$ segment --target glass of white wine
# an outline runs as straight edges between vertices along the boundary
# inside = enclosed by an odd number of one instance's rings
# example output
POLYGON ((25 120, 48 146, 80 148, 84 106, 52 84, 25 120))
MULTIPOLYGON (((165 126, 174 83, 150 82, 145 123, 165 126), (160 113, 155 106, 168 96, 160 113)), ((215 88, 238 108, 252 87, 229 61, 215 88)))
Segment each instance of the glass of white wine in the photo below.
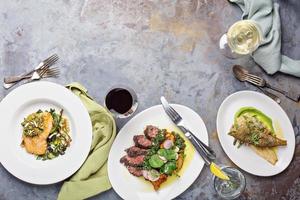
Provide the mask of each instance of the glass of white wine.
POLYGON ((219 44, 220 49, 225 56, 229 58, 236 58, 240 57, 244 55, 248 55, 255 51, 261 43, 262 41, 262 34, 261 30, 259 26, 255 21, 251 20, 240 20, 235 23, 229 28, 228 32, 223 35, 220 39, 219 44))

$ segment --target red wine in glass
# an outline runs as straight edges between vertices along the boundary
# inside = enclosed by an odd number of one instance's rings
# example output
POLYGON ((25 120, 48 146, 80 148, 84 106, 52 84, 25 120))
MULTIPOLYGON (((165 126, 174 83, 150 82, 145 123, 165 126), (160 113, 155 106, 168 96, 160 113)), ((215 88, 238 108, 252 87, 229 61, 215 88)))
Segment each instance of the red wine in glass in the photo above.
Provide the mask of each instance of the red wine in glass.
POLYGON ((130 88, 125 86, 115 86, 109 90, 105 97, 105 105, 108 110, 117 118, 125 118, 131 116, 136 110, 138 105, 137 98, 136 94, 133 89, 130 88))

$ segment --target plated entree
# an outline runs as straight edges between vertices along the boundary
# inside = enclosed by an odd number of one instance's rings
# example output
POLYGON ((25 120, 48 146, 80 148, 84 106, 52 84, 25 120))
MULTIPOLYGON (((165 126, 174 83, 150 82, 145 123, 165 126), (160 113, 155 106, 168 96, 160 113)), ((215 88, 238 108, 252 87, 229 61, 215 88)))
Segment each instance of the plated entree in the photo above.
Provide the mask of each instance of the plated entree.
POLYGON ((135 135, 133 138, 134 146, 126 149, 125 151, 127 154, 120 159, 120 162, 123 163, 131 174, 138 177, 144 177, 144 179, 152 183, 155 190, 159 189, 162 183, 166 181, 168 177, 174 175, 179 177, 177 174, 182 167, 184 161, 185 155, 185 149, 186 145, 184 140, 179 134, 174 132, 170 132, 165 129, 160 129, 157 127, 149 125, 145 129, 143 135, 135 135))
POLYGON ((22 141, 21 146, 25 148, 28 153, 32 154, 37 156, 37 159, 44 160, 50 160, 59 156, 65 154, 66 149, 70 146, 71 141, 69 123, 68 119, 63 115, 63 108, 58 114, 54 109, 50 109, 50 111, 44 111, 40 110, 27 116, 21 124, 23 128, 22 141))
POLYGON ((228 134, 235 138, 234 145, 238 143, 238 146, 245 144, 251 146, 257 154, 272 164, 275 165, 278 160, 276 151, 273 147, 282 146, 287 146, 287 141, 278 137, 275 132, 271 118, 269 117, 259 110, 253 107, 241 107, 235 115, 234 122, 228 134))

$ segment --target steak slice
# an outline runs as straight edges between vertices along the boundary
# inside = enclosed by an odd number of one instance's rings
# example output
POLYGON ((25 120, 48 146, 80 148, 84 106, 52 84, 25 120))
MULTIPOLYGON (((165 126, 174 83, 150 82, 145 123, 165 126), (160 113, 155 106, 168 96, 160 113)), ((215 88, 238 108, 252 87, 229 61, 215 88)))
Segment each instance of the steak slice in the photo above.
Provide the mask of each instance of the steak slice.
POLYGON ((133 138, 135 145, 136 146, 140 148, 147 149, 149 149, 151 147, 152 143, 152 142, 143 135, 135 135, 133 138))
POLYGON ((135 167, 129 166, 126 167, 131 174, 137 177, 139 177, 143 176, 143 170, 135 167))
POLYGON ((142 155, 135 157, 130 157, 127 155, 123 156, 120 160, 120 163, 123 163, 126 167, 129 166, 135 167, 142 166, 143 164, 143 162, 145 157, 146 156, 142 155))
POLYGON ((145 136, 149 139, 152 140, 154 138, 155 138, 159 131, 159 128, 156 127, 151 125, 148 125, 144 131, 145 136))
POLYGON ((127 152, 128 156, 133 157, 135 157, 141 155, 146 155, 148 151, 146 149, 142 149, 138 147, 134 146, 133 146, 129 148, 124 151, 127 152))

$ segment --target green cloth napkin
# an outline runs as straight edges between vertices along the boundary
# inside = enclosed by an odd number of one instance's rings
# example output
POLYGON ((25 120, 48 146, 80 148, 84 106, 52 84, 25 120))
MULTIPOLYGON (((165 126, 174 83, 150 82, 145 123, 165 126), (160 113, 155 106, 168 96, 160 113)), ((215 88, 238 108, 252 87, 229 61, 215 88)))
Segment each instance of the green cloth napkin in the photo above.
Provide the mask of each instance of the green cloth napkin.
MULTIPOLYGON (((111 185, 109 181, 107 170, 107 162, 109 151, 116 135, 116 125, 114 120, 110 113, 104 108, 98 104, 87 94, 87 90, 81 85, 78 83, 72 83, 66 87, 71 90, 74 94, 78 96, 88 110, 92 122, 93 130, 93 136, 90 153, 88 157, 84 163, 81 167, 70 179, 64 183, 58 196, 58 200, 74 200, 85 199, 100 193, 107 190, 111 188, 111 185)), ((84 134, 83 132, 78 134, 84 134)))
POLYGON ((294 60, 288 57, 281 54, 281 26, 279 12, 279 6, 277 3, 273 3, 272 0, 228 0, 231 2, 235 3, 242 9, 243 13, 242 19, 250 19, 256 21, 260 26, 262 30, 263 38, 263 42, 258 49, 254 52, 252 56, 257 64, 258 64, 269 74, 273 74, 278 71, 288 74, 300 77, 300 60, 294 60))

